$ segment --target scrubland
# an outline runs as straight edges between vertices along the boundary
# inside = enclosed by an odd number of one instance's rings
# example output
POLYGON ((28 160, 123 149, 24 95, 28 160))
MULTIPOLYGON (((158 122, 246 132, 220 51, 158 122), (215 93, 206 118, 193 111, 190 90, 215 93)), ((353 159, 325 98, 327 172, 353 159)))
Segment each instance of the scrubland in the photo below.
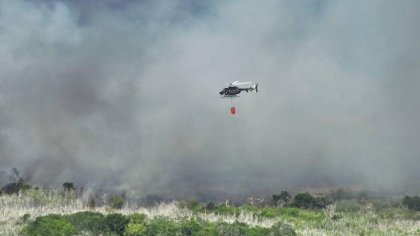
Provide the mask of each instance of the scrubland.
POLYGON ((0 199, 0 235, 251 235, 255 236, 260 235, 420 235, 420 212, 417 208, 417 197, 412 198, 356 197, 314 197, 308 193, 298 194, 280 199, 273 194, 273 199, 280 202, 250 203, 236 204, 189 201, 176 201, 160 203, 146 207, 124 201, 119 204, 115 204, 115 199, 109 198, 101 204, 95 204, 89 192, 79 193, 48 188, 33 188, 14 194, 1 194, 0 199))

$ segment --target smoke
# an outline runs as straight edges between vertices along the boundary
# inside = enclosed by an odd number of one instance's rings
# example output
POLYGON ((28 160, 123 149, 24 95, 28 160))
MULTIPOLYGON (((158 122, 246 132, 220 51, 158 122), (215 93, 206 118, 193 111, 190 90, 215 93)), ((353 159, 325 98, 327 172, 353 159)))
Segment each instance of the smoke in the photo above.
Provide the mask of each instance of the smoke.
POLYGON ((99 188, 126 189, 138 195, 157 194, 173 196, 189 196, 214 193, 239 194, 319 187, 352 186, 383 191, 417 191, 419 176, 420 132, 419 81, 420 31, 418 27, 420 3, 416 1, 355 1, 349 2, 323 1, 132 1, 7 1, 0 2, 0 168, 16 167, 35 184, 58 185, 67 181, 99 188), (219 98, 218 93, 225 84, 236 80, 260 82, 259 94, 246 94, 232 101, 219 98), (231 105, 237 106, 237 115, 231 116, 228 112, 231 105))

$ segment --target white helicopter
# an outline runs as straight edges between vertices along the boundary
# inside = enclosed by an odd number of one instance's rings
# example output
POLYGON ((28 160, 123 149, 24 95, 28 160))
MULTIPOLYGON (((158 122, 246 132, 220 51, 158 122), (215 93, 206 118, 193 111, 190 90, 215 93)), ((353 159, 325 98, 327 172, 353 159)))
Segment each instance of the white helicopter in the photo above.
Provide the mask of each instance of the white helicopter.
POLYGON ((218 93, 221 95, 223 95, 223 97, 237 97, 237 95, 243 91, 250 92, 248 91, 253 91, 255 90, 258 94, 258 83, 248 82, 243 82, 235 81, 231 83, 221 91, 218 93))

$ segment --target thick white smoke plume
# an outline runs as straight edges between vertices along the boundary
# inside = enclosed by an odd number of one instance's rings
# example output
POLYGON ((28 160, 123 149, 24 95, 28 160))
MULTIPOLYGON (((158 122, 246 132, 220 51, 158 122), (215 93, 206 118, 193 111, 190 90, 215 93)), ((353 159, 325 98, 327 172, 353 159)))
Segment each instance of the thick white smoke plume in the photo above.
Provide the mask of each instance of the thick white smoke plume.
POLYGON ((417 191, 419 187, 420 119, 420 27, 420 1, 327 1, 270 1, 247 0, 243 1, 119 1, 115 0, 99 1, 18 1, 6 0, 0 2, 0 163, 2 169, 15 167, 34 184, 59 185, 65 181, 102 188, 125 189, 139 195, 158 194, 173 196, 192 196, 197 194, 275 192, 281 189, 295 189, 312 187, 351 186, 382 191, 417 191), (245 94, 234 102, 238 112, 235 116, 229 115, 230 100, 219 99, 218 93, 225 84, 234 80, 260 82, 259 94, 245 94))

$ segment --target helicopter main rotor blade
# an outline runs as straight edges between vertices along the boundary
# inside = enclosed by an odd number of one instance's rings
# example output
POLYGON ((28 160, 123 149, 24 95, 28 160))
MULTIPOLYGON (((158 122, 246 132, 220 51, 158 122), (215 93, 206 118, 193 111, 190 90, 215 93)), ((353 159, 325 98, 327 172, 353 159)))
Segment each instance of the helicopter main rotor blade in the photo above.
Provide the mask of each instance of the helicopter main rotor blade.
POLYGON ((231 84, 236 86, 237 85, 244 85, 255 84, 252 82, 242 82, 236 81, 231 84))

